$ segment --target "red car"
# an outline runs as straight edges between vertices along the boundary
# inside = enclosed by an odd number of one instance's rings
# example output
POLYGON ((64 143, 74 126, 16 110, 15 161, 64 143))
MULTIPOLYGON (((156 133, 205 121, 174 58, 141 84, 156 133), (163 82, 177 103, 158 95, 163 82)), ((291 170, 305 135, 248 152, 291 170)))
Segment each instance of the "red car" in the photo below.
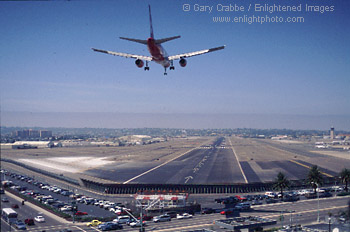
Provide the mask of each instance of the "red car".
POLYGON ((88 213, 87 212, 77 211, 75 214, 75 215, 80 216, 84 215, 88 215, 88 213))
POLYGON ((11 207, 14 208, 19 208, 18 204, 12 204, 11 207))
POLYGON ((28 226, 35 225, 34 220, 32 219, 25 219, 24 223, 25 221, 25 225, 26 223, 28 226))
POLYGON ((242 202, 247 200, 247 198, 239 196, 240 195, 235 195, 235 196, 238 200, 242 202))
MULTIPOLYGON (((143 215, 143 220, 148 221, 152 220, 153 218, 153 216, 143 215)), ((139 220, 142 218, 138 217, 139 220)))
POLYGON ((232 211, 227 209, 222 211, 219 213, 222 215, 227 215, 232 214, 232 211))

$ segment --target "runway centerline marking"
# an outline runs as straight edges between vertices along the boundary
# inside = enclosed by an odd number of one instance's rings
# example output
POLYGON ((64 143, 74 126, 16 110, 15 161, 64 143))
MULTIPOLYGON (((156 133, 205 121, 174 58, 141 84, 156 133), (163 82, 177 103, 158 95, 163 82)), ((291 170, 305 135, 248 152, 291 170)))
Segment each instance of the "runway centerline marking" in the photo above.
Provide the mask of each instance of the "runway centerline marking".
MULTIPOLYGON (((292 162, 299 165, 309 169, 311 169, 311 167, 307 165, 300 163, 294 160, 289 160, 292 162)), ((320 173, 328 177, 333 177, 333 176, 327 173, 321 171, 320 173)))
POLYGON ((188 151, 165 162, 145 172, 140 174, 139 175, 132 178, 122 183, 125 184, 126 184, 133 180, 138 178, 144 175, 161 167, 181 157, 196 149, 198 149, 199 145, 198 147, 193 148, 188 151))
POLYGON ((248 183, 248 181, 244 172, 242 168, 237 155, 235 151, 230 138, 228 138, 228 139, 230 143, 231 148, 234 154, 236 159, 241 172, 245 181, 245 183, 248 183))

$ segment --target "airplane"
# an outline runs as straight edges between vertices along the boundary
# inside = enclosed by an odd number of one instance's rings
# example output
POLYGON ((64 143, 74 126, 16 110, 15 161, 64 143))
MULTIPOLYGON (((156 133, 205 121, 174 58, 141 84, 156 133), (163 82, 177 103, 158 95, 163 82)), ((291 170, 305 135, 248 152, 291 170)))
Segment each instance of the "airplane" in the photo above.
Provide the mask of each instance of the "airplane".
POLYGON ((175 69, 173 62, 175 60, 179 60, 180 67, 184 67, 188 64, 185 58, 188 58, 194 56, 200 55, 219 50, 224 49, 226 45, 222 46, 193 52, 180 54, 178 55, 169 56, 165 50, 161 45, 162 43, 182 37, 180 36, 176 36, 160 39, 155 39, 154 36, 153 30, 151 12, 151 8, 149 4, 149 10, 150 32, 150 36, 147 40, 137 39, 132 38, 120 37, 120 39, 126 40, 139 43, 146 45, 151 56, 138 55, 118 52, 116 52, 92 48, 93 51, 98 52, 109 54, 111 55, 124 57, 128 58, 132 58, 136 59, 135 63, 138 68, 143 68, 145 60, 146 65, 143 70, 149 70, 148 62, 153 61, 163 66, 165 71, 163 75, 167 75, 167 70, 168 66, 171 71, 175 69))

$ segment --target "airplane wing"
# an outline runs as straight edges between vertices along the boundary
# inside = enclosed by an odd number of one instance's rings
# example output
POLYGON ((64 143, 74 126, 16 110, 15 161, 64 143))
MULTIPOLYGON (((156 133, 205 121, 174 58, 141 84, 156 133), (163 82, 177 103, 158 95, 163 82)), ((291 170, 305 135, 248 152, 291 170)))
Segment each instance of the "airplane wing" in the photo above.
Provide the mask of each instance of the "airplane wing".
POLYGON ((93 51, 109 54, 111 55, 124 57, 129 58, 139 59, 148 61, 152 61, 152 57, 148 56, 139 55, 124 53, 109 51, 98 49, 92 48, 93 51))
POLYGON ((194 52, 179 54, 180 55, 169 56, 168 59, 171 60, 175 60, 183 58, 191 57, 193 56, 200 55, 215 51, 220 50, 225 48, 225 44, 224 46, 217 47, 203 50, 194 52))

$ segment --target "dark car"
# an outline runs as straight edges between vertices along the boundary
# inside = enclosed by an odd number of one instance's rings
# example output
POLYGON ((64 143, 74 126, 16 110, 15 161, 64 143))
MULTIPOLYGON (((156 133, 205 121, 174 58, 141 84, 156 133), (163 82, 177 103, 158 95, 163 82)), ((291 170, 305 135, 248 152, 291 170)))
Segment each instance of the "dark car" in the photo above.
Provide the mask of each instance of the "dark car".
POLYGON ((294 202, 299 200, 300 199, 299 196, 295 195, 284 195, 282 200, 285 202, 294 202))
POLYGON ((202 214, 209 214, 214 213, 214 210, 211 208, 203 208, 201 211, 202 214))
POLYGON ((325 193, 322 193, 318 196, 321 198, 325 198, 334 196, 329 192, 323 192, 325 193))
POLYGON ((166 212, 165 214, 170 216, 172 218, 176 218, 177 214, 177 212, 173 211, 168 211, 170 212, 166 212))
POLYGON ((123 226, 117 223, 111 223, 113 224, 108 224, 99 228, 103 231, 115 230, 122 229, 123 229, 123 226))
POLYGON ((268 198, 267 200, 266 198, 266 203, 268 204, 275 203, 279 202, 277 200, 272 198, 268 198))
POLYGON ((27 226, 35 225, 34 220, 35 219, 32 219, 28 218, 30 219, 25 219, 24 223, 25 221, 25 224, 29 225, 27 226))
POLYGON ((11 207, 14 208, 19 208, 18 204, 12 204, 11 207))

